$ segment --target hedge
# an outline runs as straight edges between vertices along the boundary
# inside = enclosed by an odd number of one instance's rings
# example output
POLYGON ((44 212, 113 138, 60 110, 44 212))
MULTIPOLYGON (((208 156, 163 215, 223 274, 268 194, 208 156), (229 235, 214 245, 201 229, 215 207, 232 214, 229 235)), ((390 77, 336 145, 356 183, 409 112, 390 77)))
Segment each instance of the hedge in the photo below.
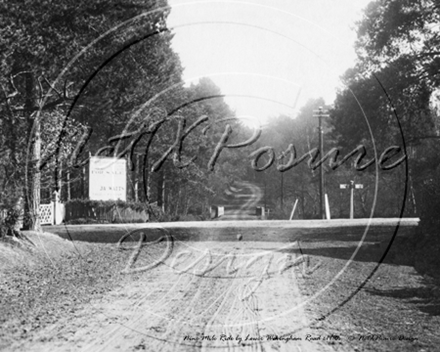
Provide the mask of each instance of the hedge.
POLYGON ((117 201, 100 201, 84 199, 74 199, 65 203, 65 215, 64 222, 73 223, 120 223, 145 222, 149 220, 151 209, 149 205, 143 203, 127 202, 119 200, 117 201))

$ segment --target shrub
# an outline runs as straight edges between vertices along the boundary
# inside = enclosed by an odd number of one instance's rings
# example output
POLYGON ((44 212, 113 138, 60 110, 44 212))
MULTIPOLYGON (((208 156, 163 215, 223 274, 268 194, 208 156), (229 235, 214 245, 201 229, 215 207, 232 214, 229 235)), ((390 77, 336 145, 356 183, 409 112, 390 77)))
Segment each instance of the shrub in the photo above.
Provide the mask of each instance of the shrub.
POLYGON ((433 170, 425 170, 422 176, 417 179, 416 186, 416 202, 421 223, 421 227, 427 232, 434 232, 439 228, 440 224, 439 214, 440 212, 440 187, 438 183, 440 175, 440 166, 433 170))
POLYGON ((84 199, 76 199, 66 202, 65 207, 66 211, 65 222, 70 224, 101 223, 118 223, 143 222, 148 221, 148 217, 151 212, 151 209, 149 205, 141 203, 119 201, 100 201, 84 199))
POLYGON ((0 237, 8 235, 15 235, 18 229, 20 221, 23 219, 23 213, 21 193, 17 190, 2 190, 0 194, 0 237))

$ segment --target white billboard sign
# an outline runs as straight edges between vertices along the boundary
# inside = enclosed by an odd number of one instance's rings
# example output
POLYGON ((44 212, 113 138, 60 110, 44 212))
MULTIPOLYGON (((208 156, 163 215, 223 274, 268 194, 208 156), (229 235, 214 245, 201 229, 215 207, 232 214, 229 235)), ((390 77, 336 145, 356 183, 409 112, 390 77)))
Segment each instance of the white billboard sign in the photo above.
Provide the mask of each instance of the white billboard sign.
POLYGON ((91 157, 89 165, 89 198, 92 200, 121 200, 126 201, 126 159, 121 159, 106 157, 91 157))

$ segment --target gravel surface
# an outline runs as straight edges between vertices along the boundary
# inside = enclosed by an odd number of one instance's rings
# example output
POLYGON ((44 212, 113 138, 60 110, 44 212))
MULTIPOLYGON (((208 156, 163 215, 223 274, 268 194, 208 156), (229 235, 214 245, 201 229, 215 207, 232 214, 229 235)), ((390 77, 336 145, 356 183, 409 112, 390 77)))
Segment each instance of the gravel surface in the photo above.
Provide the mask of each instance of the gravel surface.
MULTIPOLYGON (((225 222, 196 224, 151 224, 148 231, 139 229, 118 246, 118 240, 133 229, 133 225, 49 228, 74 242, 52 234, 26 233, 36 246, 13 242, 0 242, 0 349, 7 351, 200 351, 398 351, 440 351, 440 310, 439 287, 427 276, 421 276, 411 265, 431 268, 432 259, 423 261, 415 249, 417 241, 398 238, 386 256, 393 232, 387 224, 376 224, 365 237, 359 226, 324 226, 324 221, 310 222, 305 226, 281 223, 243 222, 225 222), (153 230, 158 226, 166 229, 153 230)), ((256 199, 244 196, 253 207, 256 199)), ((231 215, 241 215, 235 209, 231 215)))
POLYGON ((383 247, 375 243, 365 243, 351 262, 348 258, 359 243, 345 242, 332 242, 331 244, 319 242, 302 242, 303 251, 311 257, 311 266, 315 262, 319 262, 320 266, 313 274, 300 282, 301 291, 306 298, 322 291, 321 295, 307 304, 306 311, 326 331, 346 337, 345 346, 351 351, 438 351, 440 343, 440 289, 427 277, 420 276, 412 266, 402 265, 397 259, 402 256, 396 256, 392 259, 386 257, 384 263, 377 265, 383 254, 383 247), (343 274, 330 286, 326 287, 326 278, 334 277, 343 270, 343 274))
POLYGON ((116 244, 69 242, 48 234, 29 234, 38 247, 31 249, 2 244, 1 250, 9 259, 10 266, 2 268, 1 303, 1 349, 11 351, 110 351, 143 350, 184 351, 221 349, 232 350, 291 351, 297 349, 305 351, 437 351, 440 340, 440 306, 438 290, 411 267, 390 262, 381 265, 365 284, 383 253, 383 247, 374 242, 363 244, 354 259, 350 260, 358 243, 350 241, 253 242, 249 241, 172 242, 172 253, 166 240, 144 246, 134 259, 136 242, 123 243, 124 250, 118 249, 116 244), (279 340, 268 340, 270 335, 279 340), (236 253, 232 262, 230 253, 236 253))

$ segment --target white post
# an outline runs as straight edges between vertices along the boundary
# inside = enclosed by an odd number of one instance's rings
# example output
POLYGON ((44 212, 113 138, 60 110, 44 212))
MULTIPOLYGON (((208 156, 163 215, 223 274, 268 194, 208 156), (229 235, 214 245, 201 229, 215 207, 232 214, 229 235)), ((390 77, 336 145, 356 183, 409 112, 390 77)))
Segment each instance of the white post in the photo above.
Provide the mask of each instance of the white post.
POLYGON ((354 185, 354 181, 351 181, 350 190, 351 191, 350 198, 350 219, 353 219, 354 217, 354 185))
POLYGON ((350 190, 350 219, 354 219, 354 189, 363 189, 363 184, 355 184, 353 180, 349 182, 351 183, 349 184, 340 184, 340 188, 343 189, 347 189, 349 186, 350 190))
POLYGON ((298 203, 298 199, 296 199, 296 200, 293 207, 290 217, 289 221, 290 220, 292 220, 296 209, 298 203))
POLYGON ((329 203, 328 196, 329 195, 325 194, 325 204, 326 216, 327 220, 330 220, 331 218, 329 203))

